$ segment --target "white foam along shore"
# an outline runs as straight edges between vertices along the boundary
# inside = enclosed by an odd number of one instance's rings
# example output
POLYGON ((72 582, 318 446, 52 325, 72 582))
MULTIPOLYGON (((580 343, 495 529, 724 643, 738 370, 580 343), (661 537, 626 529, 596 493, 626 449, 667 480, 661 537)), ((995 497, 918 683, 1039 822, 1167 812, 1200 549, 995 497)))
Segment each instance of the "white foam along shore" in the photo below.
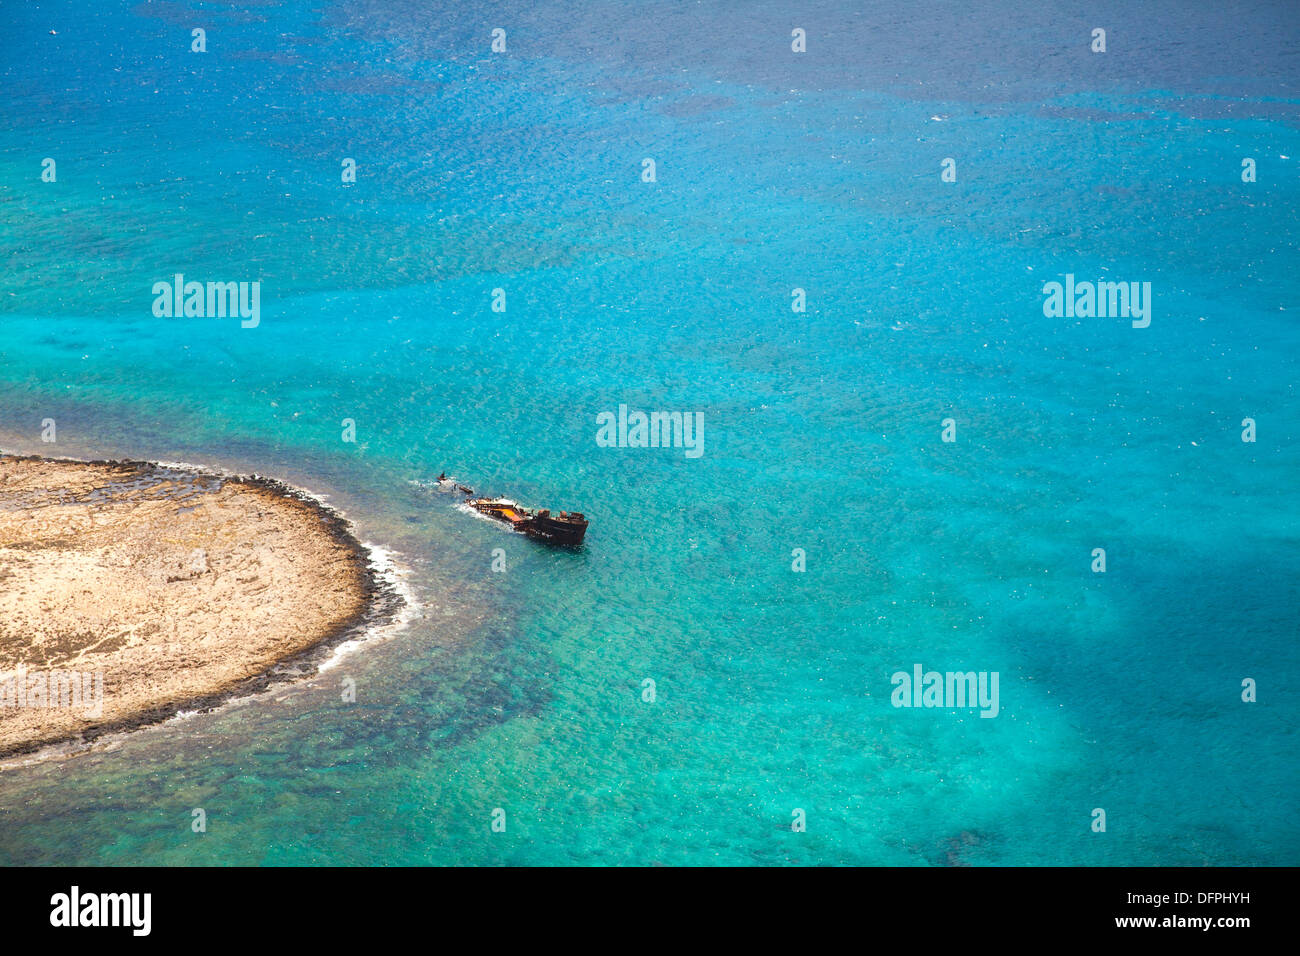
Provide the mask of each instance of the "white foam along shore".
MULTIPOLYGON (((360 546, 366 552, 368 565, 372 572, 401 601, 388 620, 364 626, 357 634, 332 647, 328 656, 317 664, 317 673, 328 671, 366 644, 386 640, 399 633, 422 616, 422 608, 409 584, 409 569, 400 563, 398 553, 385 547, 356 538, 360 546)), ((269 479, 342 520, 352 532, 354 525, 347 513, 330 502, 327 495, 275 478, 269 479)), ((245 478, 238 471, 192 462, 159 460, 153 464, 173 470, 222 478, 245 478)), ((260 480, 269 478, 253 471, 248 477, 260 480)), ((255 699, 274 687, 239 701, 255 699)), ((188 717, 200 711, 183 712, 188 717)))
MULTIPOLYGON (((409 574, 396 553, 387 548, 355 537, 353 524, 341 510, 332 506, 324 495, 258 474, 247 476, 225 469, 187 461, 129 462, 93 462, 80 459, 26 456, 26 460, 71 465, 112 465, 143 466, 159 472, 254 484, 264 490, 307 503, 332 520, 335 535, 342 529, 350 546, 364 559, 370 583, 363 612, 338 631, 305 651, 294 653, 273 664, 253 682, 246 681, 231 691, 204 695, 191 706, 181 704, 159 720, 144 720, 120 727, 111 726, 89 738, 71 738, 44 743, 34 749, 10 753, 0 760, 0 766, 28 763, 61 753, 70 753, 111 745, 147 727, 163 725, 192 716, 254 701, 270 692, 280 692, 294 684, 306 683, 312 675, 328 671, 369 643, 391 639, 421 616, 421 608, 407 579, 409 574)), ((1 449, 0 455, 22 457, 1 449)))
MULTIPOLYGON (((389 620, 365 626, 356 636, 348 638, 332 648, 328 656, 317 665, 318 674, 333 669, 343 660, 368 643, 377 643, 393 637, 422 616, 423 610, 409 584, 409 569, 401 563, 399 553, 383 546, 357 538, 359 545, 366 551, 369 566, 376 578, 401 600, 389 620)), ((309 499, 322 509, 343 520, 351 531, 354 525, 347 513, 330 502, 327 495, 277 479, 271 479, 303 498, 309 499)), ((241 477, 239 472, 197 463, 161 461, 155 463, 161 467, 225 478, 241 477)), ((266 477, 255 472, 248 477, 259 479, 266 477)), ((261 693, 240 700, 255 699, 261 693)), ((187 716, 198 712, 190 711, 187 716)))

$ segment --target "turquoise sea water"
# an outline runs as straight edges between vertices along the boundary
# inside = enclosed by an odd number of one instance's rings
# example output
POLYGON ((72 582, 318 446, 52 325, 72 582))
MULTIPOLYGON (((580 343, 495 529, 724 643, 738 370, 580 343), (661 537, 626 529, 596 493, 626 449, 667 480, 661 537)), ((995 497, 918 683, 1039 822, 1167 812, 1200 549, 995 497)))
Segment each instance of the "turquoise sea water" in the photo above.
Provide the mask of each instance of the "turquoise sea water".
POLYGON ((1295 864, 1300 580, 1297 217, 1300 100, 1295 19, 1285 4, 1250 4, 1233 16, 1182 4, 1102 5, 1085 18, 1066 5, 660 4, 425 5, 412 2, 250 6, 1 4, 6 27, 0 62, 0 448, 49 454, 170 459, 275 475, 326 495, 407 569, 420 619, 305 684, 126 738, 108 751, 0 771, 0 862, 115 864, 1295 864), (588 513, 593 525, 581 553, 551 552, 460 512, 425 485, 444 468, 476 488, 588 513), (1152 283, 1153 320, 1045 318, 1041 285, 1069 274, 1152 283), (154 318, 151 285, 180 272, 193 279, 262 282, 261 321, 154 318), (1001 713, 891 707, 891 674, 925 668, 999 672, 1001 713), (703 413, 705 450, 599 448, 595 415, 622 405, 703 413), (1108 29, 1107 53, 1089 52, 1091 27, 1108 29), (207 29, 207 53, 190 53, 191 27, 207 29), (792 28, 808 30, 808 53, 790 52, 792 28), (357 704, 340 701, 341 677, 357 680, 357 704), (357 184, 339 182, 343 157, 357 160, 357 184), (1242 183, 1241 158, 1255 158, 1259 181, 1242 183), (191 832, 192 808, 206 809, 208 833, 191 832), (1089 571, 1095 547, 1107 549, 1107 573, 1089 571), (57 160, 57 182, 40 181, 42 158, 57 160), (1240 701, 1245 677, 1258 681, 1258 702, 1240 701), (489 51, 496 26, 507 30, 506 53, 489 51), (58 425, 54 446, 39 441, 44 418, 58 425))

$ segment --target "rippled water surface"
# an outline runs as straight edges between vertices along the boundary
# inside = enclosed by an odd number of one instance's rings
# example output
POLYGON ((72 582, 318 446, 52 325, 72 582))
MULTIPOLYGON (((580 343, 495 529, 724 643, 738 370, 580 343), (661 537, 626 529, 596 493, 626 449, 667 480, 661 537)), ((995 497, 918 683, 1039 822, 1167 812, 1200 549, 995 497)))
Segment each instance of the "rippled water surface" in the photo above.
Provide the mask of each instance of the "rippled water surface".
POLYGON ((1182 4, 968 4, 534 4, 363 2, 273 5, 76 3, 3 6, 0 79, 0 448, 30 452, 188 462, 271 475, 324 495, 405 569, 419 617, 304 684, 124 739, 107 751, 0 771, 0 863, 1296 864, 1300 841, 1294 810, 1300 586, 1297 360, 1297 35, 1289 4, 1252 3, 1233 14, 1182 4), (463 513, 428 485, 443 468, 478 490, 587 513, 592 525, 583 551, 554 552, 463 513), (917 665, 1000 673, 1000 713, 891 707, 891 674, 917 665), (1152 322, 1044 317, 1042 283, 1064 277, 1152 282, 1152 322), (261 281, 261 321, 154 317, 152 286, 179 273, 201 281, 261 281), (595 415, 618 407, 703 413, 705 450, 600 448, 595 415), (1096 25, 1108 28, 1108 53, 1088 51, 1096 25), (808 53, 790 53, 793 27, 807 29, 808 53), (507 53, 489 52, 495 26, 507 29, 507 53), (44 418, 58 422, 55 446, 39 441, 44 418), (1241 182, 1242 157, 1257 160, 1257 182, 1241 182), (1240 701, 1245 677, 1258 681, 1258 703, 1240 701), (196 26, 206 28, 207 53, 189 52, 196 26), (40 182, 43 158, 57 160, 57 182, 40 182), (1096 547, 1107 549, 1107 573, 1089 571, 1096 547), (208 832, 190 831, 194 807, 206 809, 208 832), (342 159, 356 160, 357 183, 341 183, 342 159), (1108 813, 1106 834, 1089 831, 1096 807, 1108 813))

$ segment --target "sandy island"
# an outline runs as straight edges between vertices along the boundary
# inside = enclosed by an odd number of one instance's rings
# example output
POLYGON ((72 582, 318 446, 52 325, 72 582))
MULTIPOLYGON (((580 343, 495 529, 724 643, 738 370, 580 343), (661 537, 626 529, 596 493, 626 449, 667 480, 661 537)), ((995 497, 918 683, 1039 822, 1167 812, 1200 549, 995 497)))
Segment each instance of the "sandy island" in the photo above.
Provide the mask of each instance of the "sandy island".
POLYGON ((141 462, 78 462, 0 455, 0 758, 31 752, 50 744, 93 740, 104 734, 159 722, 181 711, 209 708, 228 698, 260 690, 272 682, 274 665, 317 657, 367 621, 379 590, 366 554, 341 517, 311 499, 269 479, 229 477, 141 462))

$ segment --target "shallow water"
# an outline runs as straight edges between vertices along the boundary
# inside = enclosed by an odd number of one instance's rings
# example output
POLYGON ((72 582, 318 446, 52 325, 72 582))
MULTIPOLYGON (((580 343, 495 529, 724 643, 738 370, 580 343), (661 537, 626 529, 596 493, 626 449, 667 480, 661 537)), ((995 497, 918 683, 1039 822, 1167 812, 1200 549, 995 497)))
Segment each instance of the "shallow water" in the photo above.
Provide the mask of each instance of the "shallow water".
POLYGON ((0 861, 50 863, 402 863, 1295 864, 1298 571, 1296 248, 1297 39, 1284 5, 1257 4, 1236 18, 1173 4, 1091 11, 1108 28, 1109 52, 1088 53, 1090 23, 1065 5, 978 3, 952 9, 829 3, 808 10, 809 53, 791 55, 785 5, 713 6, 462 5, 435 24, 422 4, 348 3, 206 12, 208 53, 189 54, 190 13, 167 3, 116 9, 78 2, 7 11, 0 151, 0 447, 34 453, 179 461, 271 475, 323 495, 407 570, 421 618, 302 685, 126 738, 108 751, 0 772, 0 861), (581 553, 554 552, 464 513, 426 486, 443 468, 477 490, 586 513, 593 523, 581 553), (1153 320, 1044 318, 1042 284, 1065 275, 1152 282, 1153 320), (892 707, 890 675, 914 666, 1000 673, 1001 713, 892 707), (262 281, 261 320, 154 318, 152 284, 178 273, 203 281, 262 281), (596 414, 619 407, 703 413, 705 452, 598 447, 596 414), (487 52, 495 24, 508 25, 508 55, 487 52), (341 158, 357 159, 357 185, 339 183, 341 158), (1240 182, 1241 157, 1257 159, 1259 181, 1240 182), (957 158, 958 182, 939 181, 942 158, 957 158), (39 181, 44 156, 57 158, 58 182, 39 181), (1244 677, 1259 681, 1258 703, 1240 702, 1244 677), (1107 573, 1089 572, 1094 547, 1107 549, 1107 573), (658 182, 640 182, 643 158, 656 158, 658 182), (1257 442, 1239 440, 1244 417, 1258 421, 1257 442), (1107 833, 1089 831, 1095 807, 1107 810, 1107 833), (342 678, 357 680, 357 703, 341 701, 342 678), (206 809, 208 832, 190 831, 193 808, 206 809), (808 312, 791 312, 793 288, 806 289, 808 312))

